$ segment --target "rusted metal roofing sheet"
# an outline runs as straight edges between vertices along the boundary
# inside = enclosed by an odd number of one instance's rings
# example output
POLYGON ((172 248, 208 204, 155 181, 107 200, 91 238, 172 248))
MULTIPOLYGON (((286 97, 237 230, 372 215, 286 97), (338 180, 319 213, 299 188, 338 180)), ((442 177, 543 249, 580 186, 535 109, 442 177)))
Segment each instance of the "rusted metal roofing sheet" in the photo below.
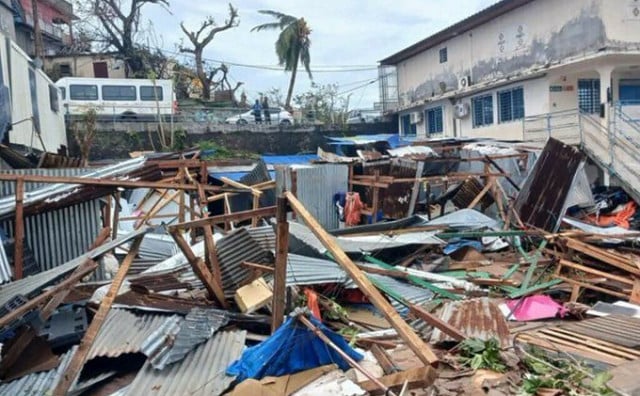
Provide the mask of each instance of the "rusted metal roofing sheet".
POLYGON ((635 349, 640 349, 640 318, 620 315, 609 315, 609 316, 590 319, 559 326, 560 329, 598 339, 600 340, 635 349))
POLYGON ((219 395, 227 388, 234 378, 225 374, 226 369, 230 363, 239 358, 245 346, 246 331, 242 331, 219 332, 216 335, 187 354, 183 360, 160 370, 154 369, 149 361, 146 362, 126 391, 126 395, 136 396, 140 395, 169 396, 179 395, 202 396, 212 396, 219 395))
POLYGON ((107 357, 114 358, 127 353, 136 353, 140 352, 143 342, 148 339, 151 334, 166 323, 178 319, 179 321, 182 317, 175 315, 171 316, 156 314, 135 314, 127 310, 119 309, 111 309, 98 334, 87 357, 88 360, 98 357, 107 357))
POLYGON ((25 376, 10 382, 0 384, 0 395, 25 396, 31 396, 48 395, 56 387, 68 365, 72 357, 77 350, 77 346, 73 346, 68 352, 61 356, 59 366, 55 369, 47 371, 35 373, 25 376))
POLYGON ((567 208, 567 199, 579 169, 584 165, 585 155, 575 147, 567 145, 550 137, 518 195, 514 206, 522 222, 528 225, 554 233, 558 228, 567 208))
MULTIPOLYGON (((488 298, 479 298, 477 299, 458 301, 452 301, 445 303, 439 315, 440 319, 459 330, 465 335, 470 338, 477 338, 483 340, 487 340, 493 338, 497 339, 502 347, 508 347, 510 344, 510 333, 508 325, 502 313, 496 304, 492 303, 488 298)), ((434 328, 430 341, 433 343, 455 341, 438 329, 434 328)))

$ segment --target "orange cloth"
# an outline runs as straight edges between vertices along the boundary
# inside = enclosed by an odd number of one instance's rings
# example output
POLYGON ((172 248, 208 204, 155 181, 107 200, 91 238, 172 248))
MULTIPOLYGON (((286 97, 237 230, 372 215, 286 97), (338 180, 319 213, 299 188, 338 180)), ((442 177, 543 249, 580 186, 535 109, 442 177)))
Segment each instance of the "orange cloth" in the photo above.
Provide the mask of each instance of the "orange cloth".
POLYGON ((624 228, 629 229, 630 225, 629 220, 635 215, 637 207, 636 202, 630 201, 625 205, 623 209, 616 213, 604 215, 597 216, 594 214, 588 216, 588 220, 593 223, 603 227, 616 226, 616 225, 624 228))
POLYGON ((350 226, 359 225, 361 218, 361 211, 364 206, 360 199, 359 193, 355 192, 347 192, 345 199, 345 206, 344 210, 345 214, 345 225, 350 226))
POLYGON ((307 288, 304 291, 305 295, 307 298, 307 305, 309 309, 315 317, 319 320, 321 320, 321 315, 319 306, 318 301, 318 297, 316 293, 312 290, 307 288))

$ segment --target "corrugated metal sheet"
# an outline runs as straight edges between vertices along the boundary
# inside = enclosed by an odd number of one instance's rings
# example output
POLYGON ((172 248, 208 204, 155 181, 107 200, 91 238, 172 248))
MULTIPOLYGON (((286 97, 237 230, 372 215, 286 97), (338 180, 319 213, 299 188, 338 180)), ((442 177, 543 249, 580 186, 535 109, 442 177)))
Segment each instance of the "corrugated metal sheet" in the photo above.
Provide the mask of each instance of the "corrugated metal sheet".
POLYGON ((594 338, 619 345, 635 349, 640 349, 640 318, 636 318, 622 315, 608 315, 610 316, 596 318, 559 326, 560 329, 594 338))
MULTIPOLYGON (((388 290, 394 294, 400 296, 410 303, 419 305, 432 300, 435 294, 428 290, 387 276, 376 274, 366 274, 370 281, 384 289, 388 290)), ((392 306, 403 316, 408 313, 408 309, 401 303, 389 295, 392 306)), ((347 287, 355 287, 356 285, 350 278, 346 284, 347 287)))
POLYGON ((234 378, 225 374, 227 368, 229 364, 239 358, 245 346, 246 331, 241 331, 219 333, 189 353, 185 359, 162 370, 155 370, 149 361, 146 362, 134 380, 126 391, 126 395, 136 396, 140 395, 169 396, 179 395, 204 396, 212 396, 219 395, 227 388, 234 378))
POLYGON ((6 283, 10 281, 12 277, 12 273, 11 266, 5 251, 4 244, 0 240, 0 283, 6 283))
POLYGON ((137 315, 129 311, 121 309, 111 309, 97 336, 88 355, 87 360, 99 357, 117 357, 123 354, 140 352, 143 342, 148 339, 151 334, 168 321, 175 319, 181 319, 181 317, 175 315, 171 316, 145 313, 137 315))
MULTIPOLYGON (((36 168, 30 169, 0 170, 1 174, 29 175, 66 177, 75 177, 82 176, 96 170, 96 168, 52 168, 50 169, 36 168)), ((15 182, 5 181, 0 181, 0 197, 3 197, 15 194, 15 182)), ((24 187, 26 192, 30 192, 50 185, 50 183, 25 182, 24 187)))
MULTIPOLYGON (((93 200, 87 202, 32 216, 26 217, 25 222, 25 240, 27 245, 32 251, 41 271, 45 271, 53 268, 85 253, 92 244, 102 227, 100 204, 99 200, 93 200)), ((13 238, 14 228, 14 220, 8 220, 0 224, 6 230, 9 236, 13 238)), ((97 279, 104 279, 102 271, 97 271, 97 279)))
POLYGON ((0 384, 0 395, 25 396, 33 396, 48 395, 56 387, 68 365, 71 359, 78 347, 74 345, 68 352, 61 356, 59 365, 56 369, 32 374, 22 377, 14 381, 7 383, 0 384))
POLYGON ((253 239, 248 231, 244 228, 240 228, 228 234, 217 242, 216 246, 221 272, 223 288, 227 297, 231 298, 242 283, 250 274, 251 270, 241 265, 245 261, 256 263, 273 263, 273 256, 271 252, 263 248, 253 239))
MULTIPOLYGON (((434 232, 419 232, 412 234, 404 234, 390 237, 382 234, 373 236, 357 237, 341 236, 334 238, 338 245, 347 253, 354 253, 369 252, 393 248, 415 244, 431 244, 438 245, 443 244, 443 241, 436 237, 434 232)), ((304 245, 309 250, 313 250, 320 254, 324 254, 327 250, 307 226, 294 222, 290 222, 289 227, 290 236, 297 241, 292 241, 289 249, 300 252, 305 252, 304 245)))
MULTIPOLYGON (((67 194, 76 189, 79 185, 65 184, 45 184, 47 185, 25 193, 24 202, 25 206, 45 199, 55 199, 56 196, 67 194)), ((94 178, 103 178, 125 173, 141 168, 145 162, 145 157, 129 160, 86 173, 81 177, 94 178)), ((4 215, 15 211, 15 196, 12 195, 0 198, 0 214, 4 215)))
POLYGON ((154 369, 161 370, 170 365, 181 360, 198 345, 209 339, 218 329, 227 324, 229 319, 227 313, 221 310, 198 308, 193 308, 184 319, 177 324, 179 329, 176 334, 172 331, 167 332, 163 331, 155 332, 146 340, 142 346, 142 352, 148 357, 150 362, 154 369))
POLYGON ((251 236, 263 249, 268 250, 275 250, 276 246, 276 235, 273 226, 261 226, 263 227, 247 228, 247 230, 251 236))
POLYGON ((514 207, 520 218, 526 224, 550 232, 556 232, 567 209, 567 198, 575 180, 577 171, 584 165, 585 155, 575 147, 567 145, 553 138, 549 138, 533 169, 527 178, 516 199, 514 207))
POLYGON ((295 193, 297 197, 326 230, 336 229, 339 225, 338 215, 333 200, 333 194, 348 191, 348 166, 341 164, 322 164, 320 165, 310 165, 297 167, 279 168, 276 173, 276 191, 280 191, 284 188, 295 193), (296 172, 296 185, 292 187, 292 172, 296 172))
POLYGON ((83 263, 89 258, 94 259, 112 250, 118 246, 148 232, 149 228, 143 227, 136 231, 118 238, 117 240, 106 243, 95 249, 64 264, 50 270, 9 283, 0 287, 0 306, 2 306, 12 299, 15 295, 22 295, 31 298, 39 293, 43 287, 54 282, 66 274, 72 271, 83 263))
POLYGON ((307 285, 333 283, 341 284, 345 284, 349 279, 345 271, 339 265, 332 261, 313 258, 305 256, 289 253, 287 257, 287 267, 286 278, 287 286, 298 285, 307 285))
MULTIPOLYGON (((503 315, 498 306, 485 297, 477 299, 462 301, 449 301, 443 306, 439 315, 440 319, 459 330, 466 336, 470 338, 477 338, 483 340, 488 340, 495 337, 503 348, 511 345, 509 327, 503 315)), ((439 343, 454 340, 435 327, 431 337, 431 343, 439 343)))

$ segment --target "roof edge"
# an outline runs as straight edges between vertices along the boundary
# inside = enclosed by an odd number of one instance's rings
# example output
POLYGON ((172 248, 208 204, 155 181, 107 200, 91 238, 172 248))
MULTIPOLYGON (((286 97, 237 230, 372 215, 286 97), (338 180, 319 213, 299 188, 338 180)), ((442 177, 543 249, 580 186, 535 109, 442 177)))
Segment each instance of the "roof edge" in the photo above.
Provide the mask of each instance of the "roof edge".
POLYGON ((438 45, 452 38, 468 31, 510 11, 534 1, 535 0, 502 0, 440 31, 390 56, 379 61, 380 65, 395 65, 422 52, 438 45))

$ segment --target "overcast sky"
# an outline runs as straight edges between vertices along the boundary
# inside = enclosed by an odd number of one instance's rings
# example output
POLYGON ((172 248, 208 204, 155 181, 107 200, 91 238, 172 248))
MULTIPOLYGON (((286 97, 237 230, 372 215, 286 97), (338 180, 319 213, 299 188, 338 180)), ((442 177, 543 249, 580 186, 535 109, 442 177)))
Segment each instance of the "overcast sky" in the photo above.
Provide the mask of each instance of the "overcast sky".
MULTIPOLYGON (((277 66, 277 58, 273 47, 279 32, 249 32, 255 25, 274 21, 269 16, 258 13, 258 10, 273 10, 306 19, 311 28, 311 65, 314 81, 319 84, 337 83, 344 95, 350 94, 350 108, 371 108, 378 99, 378 85, 376 79, 378 61, 496 2, 495 0, 386 0, 322 0, 318 1, 298 0, 244 0, 231 3, 239 10, 240 22, 238 27, 219 33, 205 51, 205 58, 229 63, 231 82, 241 81, 245 83, 244 89, 251 101, 260 93, 277 86, 285 94, 289 80, 289 74, 281 70, 267 70, 277 66)), ((195 0, 171 0, 170 13, 155 5, 146 5, 143 11, 143 18, 151 21, 154 30, 160 38, 159 45, 166 50, 175 51, 176 45, 184 36, 178 24, 183 21, 190 30, 197 28, 206 16, 211 15, 222 24, 227 15, 227 3, 195 0)), ((311 82, 305 73, 299 73, 295 89, 296 94, 310 89, 311 82)))

